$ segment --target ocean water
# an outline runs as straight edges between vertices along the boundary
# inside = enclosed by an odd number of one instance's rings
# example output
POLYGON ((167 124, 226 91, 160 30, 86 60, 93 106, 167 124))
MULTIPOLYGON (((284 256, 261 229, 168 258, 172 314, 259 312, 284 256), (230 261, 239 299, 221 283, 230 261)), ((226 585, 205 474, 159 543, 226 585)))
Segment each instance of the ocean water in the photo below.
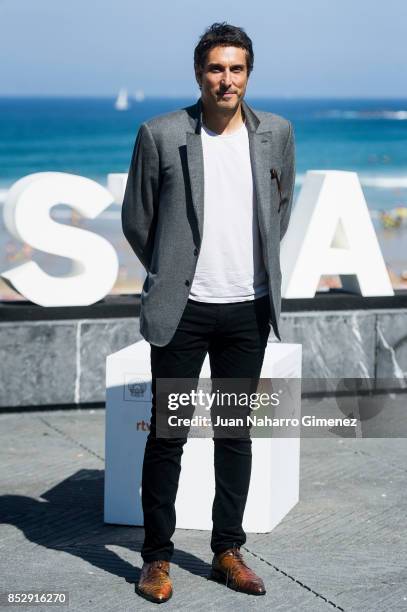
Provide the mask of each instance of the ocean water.
MULTIPOLYGON (((397 227, 384 227, 379 211, 393 212, 396 207, 407 207, 407 100, 337 100, 257 99, 248 97, 247 102, 255 108, 280 114, 293 121, 296 137, 297 169, 296 192, 297 196, 307 170, 316 169, 352 170, 358 173, 387 264, 397 276, 407 269, 407 219, 397 227)), ((31 173, 42 171, 60 171, 83 175, 106 184, 106 174, 114 172, 127 172, 136 134, 140 123, 153 116, 175 110, 193 102, 193 99, 146 99, 141 102, 132 101, 129 110, 122 112, 114 110, 114 99, 4 98, 0 100, 0 206, 9 187, 18 179, 31 173)), ((120 210, 116 204, 111 206, 94 221, 77 218, 66 205, 55 206, 55 217, 102 234, 110 240, 118 250, 121 267, 117 290, 140 283, 140 271, 121 233, 120 210)), ((0 272, 32 258, 50 273, 60 274, 69 271, 70 262, 64 258, 33 252, 28 245, 21 245, 7 233, 0 214, 0 272)))

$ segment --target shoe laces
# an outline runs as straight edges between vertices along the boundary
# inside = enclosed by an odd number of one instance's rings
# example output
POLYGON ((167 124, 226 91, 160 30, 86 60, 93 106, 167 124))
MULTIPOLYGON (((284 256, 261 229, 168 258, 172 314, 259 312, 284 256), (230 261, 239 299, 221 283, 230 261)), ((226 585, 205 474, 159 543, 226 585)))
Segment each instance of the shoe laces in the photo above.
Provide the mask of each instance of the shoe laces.
POLYGON ((247 567, 246 563, 244 562, 242 554, 239 548, 233 547, 230 552, 230 554, 239 560, 243 565, 247 567))

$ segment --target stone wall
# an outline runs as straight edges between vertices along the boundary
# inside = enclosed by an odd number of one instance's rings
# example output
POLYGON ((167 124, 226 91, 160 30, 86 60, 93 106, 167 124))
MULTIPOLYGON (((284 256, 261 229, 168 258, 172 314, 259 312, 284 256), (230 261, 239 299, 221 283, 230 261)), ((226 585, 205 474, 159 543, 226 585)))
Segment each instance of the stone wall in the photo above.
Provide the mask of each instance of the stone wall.
MULTIPOLYGON (((100 403, 105 401, 105 356, 141 339, 138 316, 108 318, 0 321, 0 408, 100 403)), ((341 378, 371 378, 377 390, 407 388, 407 308, 393 309, 288 312, 281 315, 280 331, 283 341, 301 343, 303 347, 303 377, 306 381, 307 391, 319 391, 318 379, 341 378)))

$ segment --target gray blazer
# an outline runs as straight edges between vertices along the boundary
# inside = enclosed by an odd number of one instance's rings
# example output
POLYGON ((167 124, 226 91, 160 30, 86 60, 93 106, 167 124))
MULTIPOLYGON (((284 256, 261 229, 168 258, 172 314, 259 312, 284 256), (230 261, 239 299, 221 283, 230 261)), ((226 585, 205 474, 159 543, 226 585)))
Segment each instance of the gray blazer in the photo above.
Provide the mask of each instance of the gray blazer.
MULTIPOLYGON (((159 347, 168 344, 174 335, 186 305, 194 276, 202 239, 204 206, 204 170, 201 137, 202 105, 199 99, 194 105, 168 114, 156 117, 142 124, 137 135, 128 176, 122 210, 122 223, 123 233, 147 272, 141 296, 140 333, 150 343, 159 347)), ((278 327, 281 305, 280 241, 286 232, 291 212, 295 174, 295 149, 293 128, 289 121, 273 113, 253 110, 243 101, 249 137, 250 152, 264 262, 268 274, 271 315, 270 321, 277 338, 281 340, 278 327)))

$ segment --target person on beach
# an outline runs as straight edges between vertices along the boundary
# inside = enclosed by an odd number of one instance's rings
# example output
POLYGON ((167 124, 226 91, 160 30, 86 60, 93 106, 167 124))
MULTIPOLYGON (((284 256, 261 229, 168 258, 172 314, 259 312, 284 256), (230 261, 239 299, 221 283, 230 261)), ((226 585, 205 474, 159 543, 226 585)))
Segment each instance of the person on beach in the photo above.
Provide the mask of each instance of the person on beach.
MULTIPOLYGON (((194 51, 195 76, 201 92, 199 100, 191 106, 152 119, 142 124, 138 132, 131 161, 122 209, 123 233, 147 272, 141 295, 140 332, 151 346, 152 401, 151 426, 145 449, 142 479, 142 499, 145 535, 142 551, 143 565, 137 589, 146 600, 160 603, 169 599, 174 591, 169 572, 174 545, 171 540, 176 526, 175 507, 183 448, 187 437, 167 438, 156 436, 157 398, 157 378, 198 379, 205 356, 209 353, 212 378, 259 379, 271 325, 276 337, 281 340, 278 327, 281 305, 280 241, 286 233, 291 213, 295 175, 295 147, 293 127, 288 120, 273 113, 254 110, 243 100, 253 65, 252 42, 243 29, 224 23, 215 23, 205 31, 194 51)), ((266 593, 263 581, 244 561, 241 547, 247 540, 242 524, 250 480, 252 453, 250 436, 241 438, 224 438, 214 436, 215 496, 213 503, 211 547, 213 554, 211 577, 233 589, 255 595, 266 593)))

